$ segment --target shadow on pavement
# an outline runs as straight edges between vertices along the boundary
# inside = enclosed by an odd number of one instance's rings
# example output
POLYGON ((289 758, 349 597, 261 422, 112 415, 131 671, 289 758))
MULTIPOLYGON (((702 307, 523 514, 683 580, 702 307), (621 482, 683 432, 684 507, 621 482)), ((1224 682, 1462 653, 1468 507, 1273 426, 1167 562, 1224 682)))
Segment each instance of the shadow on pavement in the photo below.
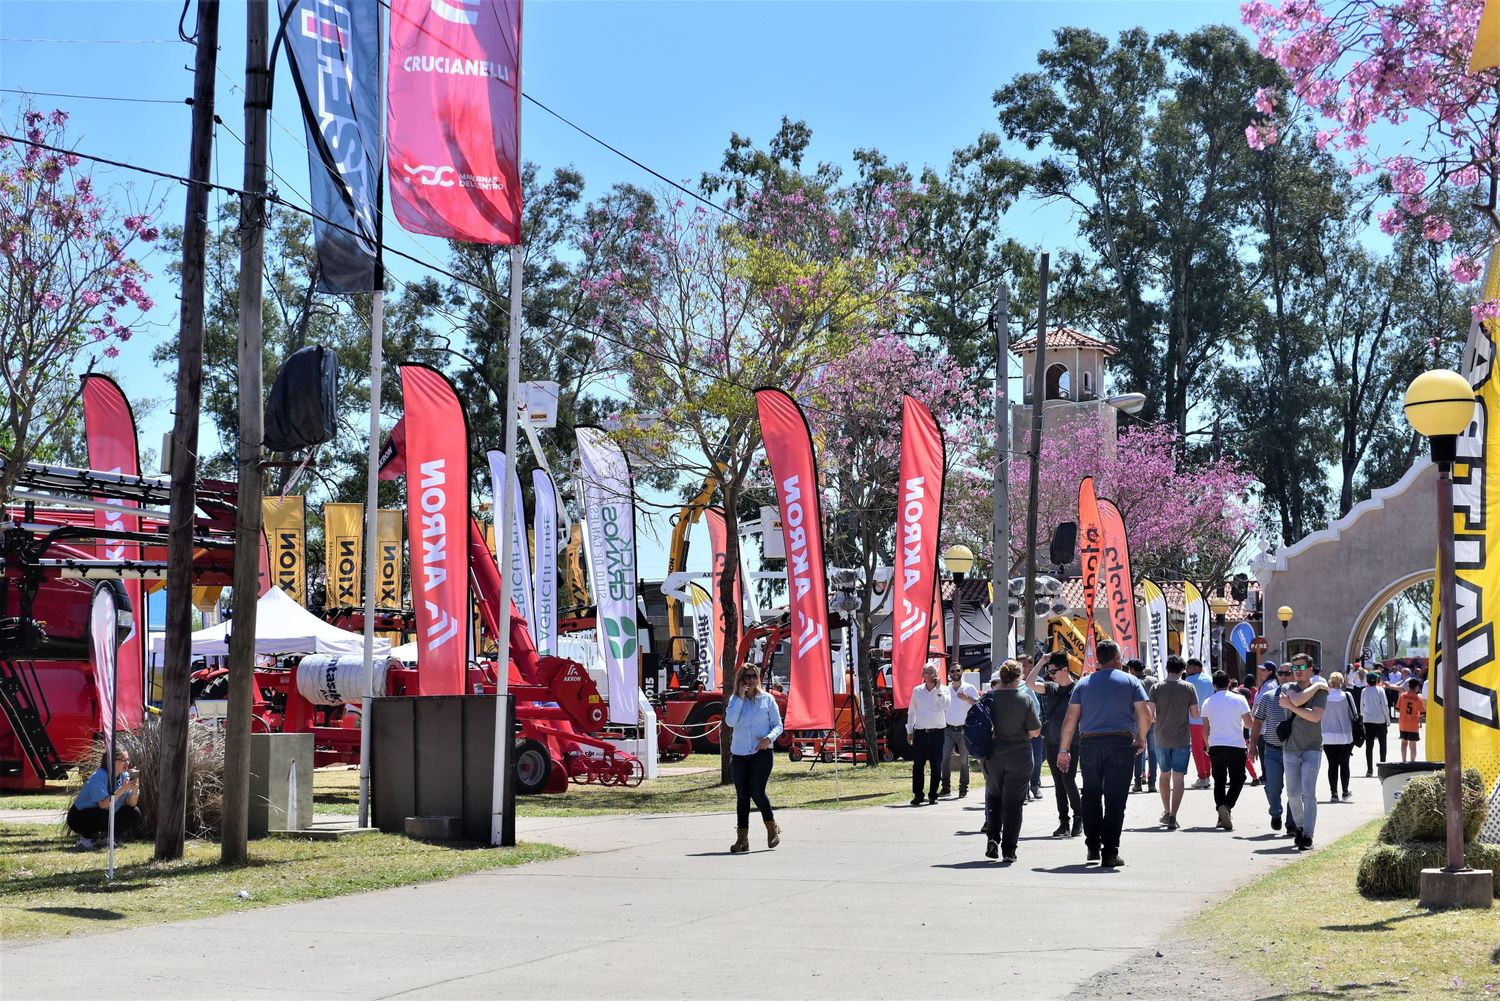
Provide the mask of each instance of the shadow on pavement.
POLYGON ((107 909, 63 906, 46 906, 26 908, 31 912, 52 914, 69 917, 109 921, 120 920, 126 917, 123 913, 107 909))
POLYGON ((1086 873, 1114 873, 1117 869, 1100 867, 1097 863, 1075 863, 1051 868, 1043 867, 1032 868, 1034 872, 1053 874, 1086 873))
POLYGON ((957 869, 990 868, 997 868, 1001 865, 997 860, 982 859, 956 863, 946 863, 934 864, 932 868, 957 869))

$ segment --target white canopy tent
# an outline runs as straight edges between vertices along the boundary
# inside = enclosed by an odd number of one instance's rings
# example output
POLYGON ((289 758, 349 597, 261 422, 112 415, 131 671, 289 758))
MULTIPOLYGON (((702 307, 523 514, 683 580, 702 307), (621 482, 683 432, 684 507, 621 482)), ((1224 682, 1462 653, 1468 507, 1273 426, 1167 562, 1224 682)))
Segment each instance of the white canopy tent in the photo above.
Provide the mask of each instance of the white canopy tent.
MULTIPOLYGON (((364 640, 362 635, 337 628, 305 610, 279 588, 273 587, 257 601, 256 655, 323 654, 339 656, 358 656, 363 654, 364 640)), ((193 656, 228 656, 229 635, 235 620, 231 619, 223 623, 192 633, 191 650, 193 656)), ((390 649, 390 641, 376 637, 374 641, 374 656, 385 657, 390 649)), ((152 639, 152 650, 159 654, 164 646, 165 636, 159 635, 152 639)))

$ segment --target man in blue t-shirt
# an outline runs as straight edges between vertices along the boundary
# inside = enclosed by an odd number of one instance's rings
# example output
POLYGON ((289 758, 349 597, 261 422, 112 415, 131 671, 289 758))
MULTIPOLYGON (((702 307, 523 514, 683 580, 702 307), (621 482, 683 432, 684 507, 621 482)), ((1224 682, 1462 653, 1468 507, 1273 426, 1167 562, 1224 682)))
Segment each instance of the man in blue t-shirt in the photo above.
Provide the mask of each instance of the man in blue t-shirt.
POLYGON ((1119 846, 1135 757, 1146 745, 1152 717, 1149 700, 1141 682, 1120 668, 1118 644, 1106 639, 1097 646, 1098 669, 1075 684, 1060 736, 1059 764, 1066 772, 1072 765, 1070 749, 1077 734, 1083 779, 1081 801, 1088 861, 1100 861, 1105 868, 1124 865, 1119 846))

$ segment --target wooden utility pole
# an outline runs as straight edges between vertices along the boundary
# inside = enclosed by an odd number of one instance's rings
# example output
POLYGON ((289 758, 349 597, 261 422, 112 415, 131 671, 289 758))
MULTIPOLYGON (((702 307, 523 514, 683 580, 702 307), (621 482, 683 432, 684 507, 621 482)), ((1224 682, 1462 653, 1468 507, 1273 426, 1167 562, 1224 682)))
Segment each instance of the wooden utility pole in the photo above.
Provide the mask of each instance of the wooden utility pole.
POLYGON ((221 863, 235 865, 247 862, 250 740, 254 689, 253 683, 263 489, 261 467, 263 427, 262 328, 266 166, 270 80, 267 69, 269 0, 248 0, 245 111, 244 191, 240 201, 240 259, 238 369, 238 477, 235 556, 233 575, 234 614, 229 645, 228 717, 225 734, 224 809, 221 843, 221 863))
POLYGON ((214 109, 219 0, 198 0, 189 175, 182 245, 182 274, 176 398, 170 462, 171 475, 161 750, 154 858, 161 860, 180 859, 184 849, 187 776, 187 732, 190 695, 192 564, 194 548, 197 461, 202 382, 205 254, 214 109))
MULTIPOLYGON (((1036 589, 1036 554, 1038 523, 1040 461, 1043 430, 1043 414, 1047 392, 1046 347, 1049 269, 1050 254, 1042 253, 1040 265, 1040 290, 1031 401, 1032 405, 1026 547, 1026 574, 1022 614, 1025 622, 1023 655, 1034 656, 1037 636, 1035 607, 1036 589)), ((996 587, 997 598, 1001 591, 996 587)), ((1007 443, 999 442, 1001 448, 1007 443)))

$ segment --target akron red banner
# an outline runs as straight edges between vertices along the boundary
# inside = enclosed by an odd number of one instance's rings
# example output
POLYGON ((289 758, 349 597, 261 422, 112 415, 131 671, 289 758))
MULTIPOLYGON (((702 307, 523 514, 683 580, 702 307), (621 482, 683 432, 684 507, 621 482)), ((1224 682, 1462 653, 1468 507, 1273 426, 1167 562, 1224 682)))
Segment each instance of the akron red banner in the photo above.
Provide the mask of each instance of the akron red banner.
POLYGON ((522 196, 519 167, 521 1, 517 0, 391 0, 388 100, 388 134, 390 197, 397 220, 407 231, 475 243, 514 245, 519 243, 522 196))
POLYGON ((1084 658, 1085 671, 1092 671, 1096 666, 1095 643, 1095 624, 1101 548, 1100 514, 1092 477, 1084 477, 1080 484, 1078 504, 1078 517, 1082 579, 1086 620, 1084 658))
POLYGON ((1120 649, 1120 659, 1122 663, 1138 656, 1138 636, 1133 583, 1126 534, 1122 516, 1114 503, 1105 498, 1097 501, 1100 536, 1099 573, 1106 595, 1112 633, 1120 649))
POLYGON ((800 408, 788 394, 778 389, 758 389, 755 393, 761 428, 776 490, 783 527, 786 555, 791 626, 791 673, 785 727, 790 730, 828 729, 833 727, 832 664, 828 622, 828 606, 818 479, 810 430, 800 408))
MULTIPOLYGON (((710 539, 711 557, 711 570, 710 591, 714 609, 712 622, 714 649, 722 652, 725 648, 727 630, 724 607, 720 599, 721 578, 727 563, 727 534, 725 518, 721 510, 709 507, 704 512, 710 539)), ((744 625, 742 593, 743 581, 737 577, 734 590, 734 598, 740 636, 744 635, 744 625)), ((711 669, 712 680, 709 687, 722 688, 721 663, 716 660, 711 669)))
MULTIPOLYGON (((84 377, 83 394, 85 429, 89 465, 94 470, 131 475, 140 474, 136 425, 131 406, 118 385, 106 375, 89 374, 84 377)), ((146 620, 143 582, 137 578, 122 581, 133 617, 133 628, 117 650, 118 679, 115 697, 119 725, 132 728, 139 724, 145 700, 145 682, 142 634, 146 620)), ((95 515, 95 528, 131 532, 140 531, 140 518, 116 511, 98 511, 95 515)), ((107 540, 98 545, 100 558, 110 560, 139 559, 139 544, 107 540)), ((138 507, 134 501, 114 500, 109 503, 124 507, 138 507)), ((101 721, 108 709, 101 705, 101 721)))
POLYGON ((910 395, 904 396, 898 491, 898 513, 894 583, 892 669, 894 705, 905 709, 928 657, 938 575, 938 547, 944 487, 945 447, 942 431, 928 408, 910 395))
POLYGON ((469 501, 468 437, 465 417, 451 383, 437 371, 423 365, 405 365, 400 368, 405 409, 404 416, 408 536, 411 548, 411 586, 416 617, 421 695, 462 694, 466 689, 467 628, 470 612, 468 555, 469 501))

